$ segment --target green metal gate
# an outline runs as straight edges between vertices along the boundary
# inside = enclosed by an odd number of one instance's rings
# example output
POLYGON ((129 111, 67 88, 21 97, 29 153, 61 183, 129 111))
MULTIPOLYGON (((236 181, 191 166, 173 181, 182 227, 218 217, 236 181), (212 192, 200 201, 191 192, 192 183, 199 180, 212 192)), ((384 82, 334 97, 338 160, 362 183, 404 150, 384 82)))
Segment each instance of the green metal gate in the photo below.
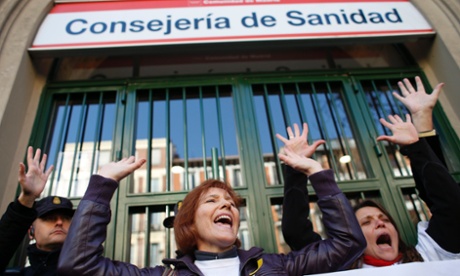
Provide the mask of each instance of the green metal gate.
MULTIPOLYGON (((276 132, 285 135, 286 126, 308 122, 311 140, 326 139, 326 144, 319 148, 315 156, 326 167, 333 169, 339 185, 352 202, 368 196, 381 200, 395 216, 406 239, 413 242, 415 237, 415 222, 428 217, 416 195, 408 163, 401 156, 394 145, 376 142, 375 138, 386 131, 379 125, 378 118, 394 113, 401 114, 406 112, 403 106, 390 96, 401 77, 413 77, 421 72, 374 74, 358 73, 321 76, 294 74, 181 78, 148 80, 50 84, 43 94, 31 141, 33 145, 43 147, 56 167, 45 193, 70 197, 77 204, 84 193, 90 176, 104 163, 130 155, 146 158, 147 163, 122 183, 112 201, 113 219, 110 225, 105 255, 118 260, 129 261, 141 267, 158 264, 163 257, 175 256, 174 232, 163 227, 162 220, 171 213, 175 203, 183 198, 187 192, 206 178, 217 177, 229 182, 246 201, 241 210, 240 238, 245 248, 255 245, 263 247, 269 252, 288 252, 280 231, 281 201, 283 193, 282 172, 277 153, 282 145, 275 138, 276 132), (345 155, 348 162, 340 161, 345 155)), ((449 154, 448 160, 451 171, 460 172, 458 139, 452 131, 439 106, 436 111, 437 129, 449 154)), ((311 217, 315 224, 318 217, 311 217)), ((310 187, 313 202, 315 197, 310 187)), ((322 231, 320 223, 316 229, 322 231)))

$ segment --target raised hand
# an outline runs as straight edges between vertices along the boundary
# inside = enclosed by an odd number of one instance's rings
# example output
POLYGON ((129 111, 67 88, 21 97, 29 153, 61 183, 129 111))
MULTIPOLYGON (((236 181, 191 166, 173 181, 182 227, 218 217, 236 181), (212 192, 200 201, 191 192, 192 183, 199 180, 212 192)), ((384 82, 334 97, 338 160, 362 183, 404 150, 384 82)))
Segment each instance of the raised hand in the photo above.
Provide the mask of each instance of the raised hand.
POLYGON ((142 166, 146 161, 146 159, 140 159, 136 161, 134 155, 128 158, 124 158, 117 162, 112 162, 105 165, 100 168, 98 174, 104 177, 113 179, 118 182, 142 166))
POLYGON ((312 145, 309 145, 307 140, 308 132, 308 125, 305 123, 303 123, 303 130, 300 135, 300 130, 298 125, 294 123, 294 133, 290 126, 287 127, 287 131, 288 133, 289 139, 287 139, 283 136, 279 134, 276 134, 276 137, 285 144, 284 148, 290 150, 298 155, 307 157, 311 157, 316 150, 318 146, 325 143, 325 140, 320 140, 314 141, 312 145))
POLYGON ((384 135, 377 137, 377 141, 385 140, 402 146, 411 144, 416 142, 419 140, 417 131, 415 127, 411 122, 411 118, 409 114, 406 114, 406 123, 397 115, 389 115, 388 117, 390 122, 387 122, 385 119, 381 118, 380 121, 383 125, 392 131, 393 136, 388 136, 384 135))
POLYGON ((429 131, 433 129, 432 113, 434 107, 436 103, 444 83, 437 84, 435 88, 431 94, 427 94, 424 87, 420 77, 416 76, 415 79, 417 90, 416 91, 410 82, 406 77, 403 81, 398 82, 398 85, 401 91, 402 96, 395 92, 393 92, 394 97, 395 97, 405 105, 411 113, 413 122, 418 132, 422 132, 429 131))
POLYGON ((300 155, 297 153, 293 151, 288 148, 285 148, 284 153, 279 153, 278 155, 281 160, 291 167, 309 176, 315 173, 323 170, 323 169, 320 163, 312 159, 307 157, 304 155, 300 155))
POLYGON ((36 200, 41 194, 45 186, 49 176, 53 169, 53 164, 45 171, 45 167, 47 159, 47 155, 43 153, 43 157, 41 159, 41 150, 39 149, 36 150, 35 157, 33 154, 33 147, 29 146, 27 154, 27 163, 28 169, 26 174, 26 168, 22 161, 19 165, 18 181, 19 181, 21 188, 21 193, 18 199, 21 204, 27 207, 31 208, 36 200))

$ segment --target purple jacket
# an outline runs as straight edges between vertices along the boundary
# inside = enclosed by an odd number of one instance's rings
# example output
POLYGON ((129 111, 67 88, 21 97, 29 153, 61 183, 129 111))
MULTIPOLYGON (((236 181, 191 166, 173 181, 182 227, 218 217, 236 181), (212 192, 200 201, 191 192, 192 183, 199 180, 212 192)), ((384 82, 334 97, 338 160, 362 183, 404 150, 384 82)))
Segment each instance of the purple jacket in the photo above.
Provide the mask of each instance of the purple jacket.
MULTIPOLYGON (((347 269, 363 252, 366 246, 366 242, 352 209, 347 199, 335 183, 332 171, 327 170, 312 175, 310 178, 318 197, 318 203, 323 215, 323 223, 327 231, 329 238, 311 244, 299 250, 284 254, 273 254, 263 253, 263 249, 254 247, 249 250, 239 250, 238 255, 240 259, 240 275, 299 275, 330 272, 347 269)), ((103 252, 103 243, 106 238, 106 228, 110 220, 110 200, 118 185, 115 181, 97 175, 93 175, 85 195, 80 203, 74 216, 68 235, 61 252, 58 267, 58 275, 162 275, 165 270, 164 266, 141 268, 125 262, 114 261, 102 256, 103 252)), ((164 265, 174 265, 176 275, 203 275, 194 263, 194 257, 187 255, 177 259, 163 259, 164 265)))

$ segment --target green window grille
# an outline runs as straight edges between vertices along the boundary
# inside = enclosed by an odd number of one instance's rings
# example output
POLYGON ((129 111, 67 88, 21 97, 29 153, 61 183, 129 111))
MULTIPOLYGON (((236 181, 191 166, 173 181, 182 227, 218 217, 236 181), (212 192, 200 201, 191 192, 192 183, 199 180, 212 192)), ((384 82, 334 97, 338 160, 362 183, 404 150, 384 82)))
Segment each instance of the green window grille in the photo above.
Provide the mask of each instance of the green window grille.
POLYGON ((130 193, 182 191, 192 189, 202 181, 210 177, 221 178, 235 186, 240 185, 241 181, 234 184, 234 175, 231 170, 239 167, 239 160, 233 112, 232 89, 230 85, 217 85, 215 86, 200 86, 142 89, 136 90, 136 112, 135 147, 139 157, 145 157, 147 160, 145 174, 145 179, 155 179, 158 183, 154 186, 143 185, 135 187, 131 186, 130 193), (213 170, 213 158, 220 165, 213 170), (158 154, 153 154, 156 150, 158 154))
POLYGON ((48 163, 56 165, 44 193, 69 197, 81 197, 85 192, 90 176, 97 171, 100 164, 104 164, 112 160, 113 142, 116 107, 116 95, 114 91, 82 92, 55 95, 51 107, 52 112, 49 121, 49 132, 45 138, 47 151, 49 156, 48 163))
MULTIPOLYGON (((366 198, 375 198, 382 202, 396 217, 407 240, 414 239, 414 223, 429 218, 429 214, 417 195, 410 173, 410 165, 398 152, 398 148, 390 143, 377 143, 374 138, 387 132, 377 120, 390 114, 403 114, 407 111, 390 95, 403 75, 391 73, 375 75, 367 72, 355 75, 337 74, 323 77, 292 74, 214 77, 116 82, 104 83, 99 81, 50 85, 43 94, 31 142, 35 146, 42 147, 56 167, 47 185, 45 195, 54 194, 70 197, 76 205, 86 189, 89 178, 102 164, 131 155, 147 159, 147 163, 133 175, 122 182, 112 202, 113 220, 109 226, 105 255, 118 260, 130 261, 141 267, 150 265, 165 257, 175 257, 174 230, 165 229, 161 223, 165 217, 173 214, 173 205, 191 189, 207 178, 215 177, 223 179, 236 188, 246 202, 240 211, 241 221, 239 236, 245 249, 255 245, 263 247, 269 252, 285 252, 289 250, 282 239, 280 224, 282 212, 283 179, 280 162, 277 155, 283 145, 275 137, 275 133, 286 134, 286 127, 305 122, 309 125, 309 140, 325 139, 327 143, 320 147, 315 155, 325 168, 332 168, 340 187, 353 202, 366 198), (340 157, 350 155, 350 162, 340 162, 340 157)), ((448 152, 458 152, 458 138, 450 135, 448 123, 438 107, 436 113, 437 129, 448 152)), ((450 156, 447 161, 455 173, 459 160, 450 156)), ((324 231, 315 212, 312 216, 319 232, 324 231)), ((411 78, 421 72, 409 72, 405 75, 411 78)), ((312 189, 309 185, 313 204, 316 200, 312 189)), ((318 212, 314 204, 311 209, 318 212)))
POLYGON ((275 158, 278 165, 276 169, 275 179, 269 178, 268 184, 280 184, 281 167, 276 155, 283 143, 277 140, 274 134, 279 133, 286 137, 286 127, 297 123, 302 129, 302 123, 307 122, 309 129, 309 141, 323 139, 327 142, 316 151, 315 158, 321 162, 324 168, 332 168, 338 181, 347 180, 367 179, 367 173, 361 159, 359 149, 355 139, 345 107, 343 97, 344 89, 342 83, 338 81, 332 82, 316 82, 302 82, 267 84, 253 85, 254 97, 256 111, 264 154, 265 163, 273 162, 275 158), (347 162, 343 162, 343 157, 349 157, 347 162))

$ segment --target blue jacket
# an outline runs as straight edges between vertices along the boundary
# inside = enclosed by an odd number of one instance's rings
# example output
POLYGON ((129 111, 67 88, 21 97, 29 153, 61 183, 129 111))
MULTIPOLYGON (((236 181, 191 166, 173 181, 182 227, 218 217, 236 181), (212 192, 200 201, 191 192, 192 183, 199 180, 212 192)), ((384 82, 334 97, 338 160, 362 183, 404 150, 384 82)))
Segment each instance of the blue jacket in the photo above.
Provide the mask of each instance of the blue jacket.
MULTIPOLYGON (((240 275, 301 275, 336 271, 345 269, 362 254, 366 246, 365 239, 350 204, 335 182, 332 171, 328 170, 311 175, 310 179, 318 196, 318 203, 323 215, 323 223, 328 232, 329 238, 311 244, 297 251, 293 251, 287 254, 272 254, 264 253, 262 248, 253 247, 249 250, 239 250, 238 254, 240 261, 240 275)), ((106 238, 106 227, 110 220, 110 200, 118 185, 115 181, 97 175, 93 175, 87 190, 76 211, 60 256, 58 267, 58 275, 162 275, 166 266, 140 268, 128 263, 115 261, 102 257, 103 249, 102 245, 106 238)), ((176 275, 203 275, 195 264, 193 256, 186 255, 176 259, 164 259, 163 263, 174 267, 176 275)))

